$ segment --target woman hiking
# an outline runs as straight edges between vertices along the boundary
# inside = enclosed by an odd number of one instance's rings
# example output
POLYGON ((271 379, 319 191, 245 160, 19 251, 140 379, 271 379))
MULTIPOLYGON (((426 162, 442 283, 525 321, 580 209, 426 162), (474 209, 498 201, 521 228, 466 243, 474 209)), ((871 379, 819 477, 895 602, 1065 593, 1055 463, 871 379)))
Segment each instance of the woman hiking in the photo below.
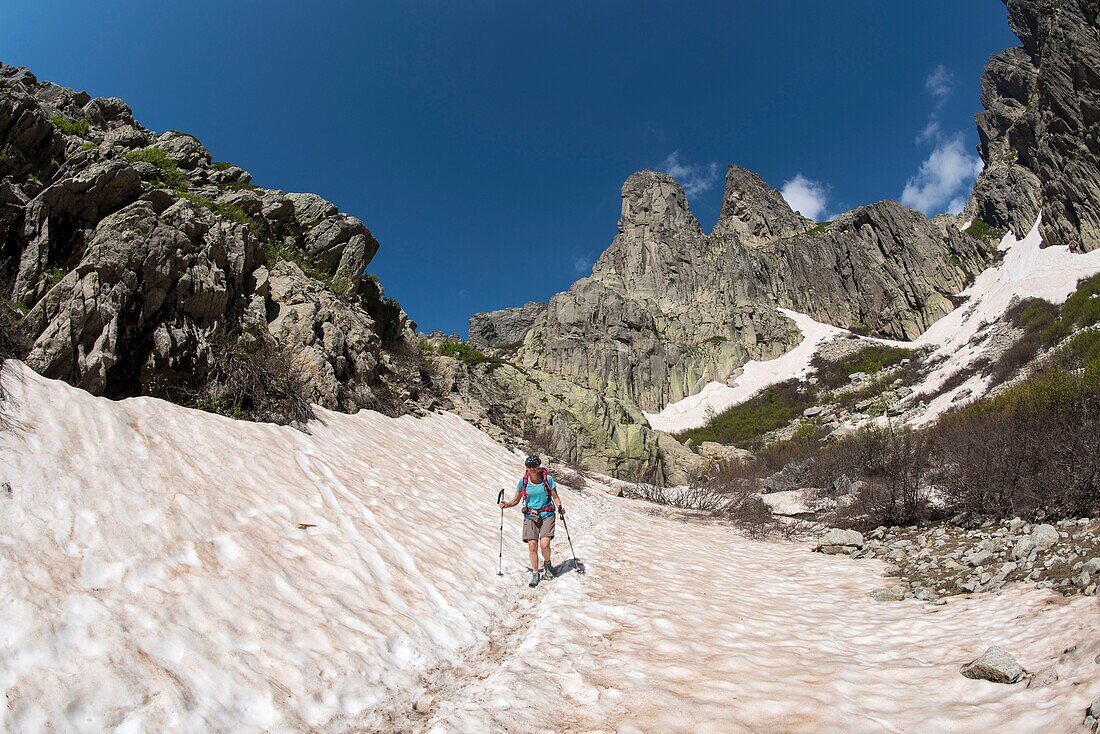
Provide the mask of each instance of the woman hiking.
POLYGON ((534 587, 539 583, 539 547, 544 559, 543 578, 549 579, 555 576, 551 561, 551 541, 554 536, 556 515, 554 507, 564 517, 565 511, 558 495, 555 482, 545 469, 541 468, 541 460, 537 455, 530 455, 524 461, 526 469, 524 476, 517 484, 515 495, 511 501, 500 501, 499 506, 503 509, 523 502, 524 521, 522 538, 528 545, 532 576, 529 586, 534 587))

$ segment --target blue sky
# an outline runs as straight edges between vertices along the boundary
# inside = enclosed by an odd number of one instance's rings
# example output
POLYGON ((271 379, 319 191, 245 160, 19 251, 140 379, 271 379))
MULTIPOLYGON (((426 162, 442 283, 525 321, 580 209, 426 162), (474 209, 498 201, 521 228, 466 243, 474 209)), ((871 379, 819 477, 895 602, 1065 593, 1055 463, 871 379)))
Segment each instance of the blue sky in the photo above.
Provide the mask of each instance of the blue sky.
POLYGON ((1016 44, 1000 0, 927 0, 923 2, 751 0, 691 4, 642 1, 532 3, 498 0, 471 2, 134 2, 66 3, 49 0, 8 0, 0 16, 0 61, 29 67, 40 77, 96 95, 124 97, 147 128, 184 130, 198 136, 218 159, 242 165, 262 186, 319 193, 363 220, 382 244, 370 268, 422 329, 464 333, 469 314, 548 298, 585 274, 616 233, 621 182, 643 167, 669 170, 685 183, 694 212, 708 231, 717 217, 725 166, 732 162, 756 171, 815 219, 890 197, 932 213, 958 206, 974 174, 980 73, 989 55, 1016 44))

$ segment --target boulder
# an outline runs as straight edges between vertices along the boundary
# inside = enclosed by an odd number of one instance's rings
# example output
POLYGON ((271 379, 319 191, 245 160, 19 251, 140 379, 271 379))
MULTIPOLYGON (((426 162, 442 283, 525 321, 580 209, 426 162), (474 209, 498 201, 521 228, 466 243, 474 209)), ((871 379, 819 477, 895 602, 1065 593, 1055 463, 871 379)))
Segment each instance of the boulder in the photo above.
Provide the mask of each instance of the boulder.
POLYGON ((834 528, 829 530, 820 538, 815 550, 828 554, 840 554, 849 552, 849 549, 858 549, 862 547, 864 542, 862 534, 857 531, 834 528))
POLYGON ((908 591, 908 587, 902 584, 896 584, 892 586, 874 590, 871 593, 872 598, 878 601, 883 602, 900 601, 904 600, 908 591))
MULTIPOLYGON (((162 321, 182 315, 209 328, 225 311, 232 292, 241 288, 245 263, 256 257, 241 229, 216 224, 206 211, 183 199, 159 214, 149 202, 138 201, 103 219, 97 226, 77 267, 46 293, 25 318, 23 323, 37 337, 25 361, 44 376, 65 380, 96 394, 127 394, 136 385, 110 387, 112 374, 140 374, 149 354, 140 335, 151 335, 162 321)), ((178 353, 174 358, 185 361, 199 355, 178 353)))
POLYGON ((181 169, 186 171, 201 167, 209 166, 211 162, 211 154, 194 136, 176 131, 167 131, 159 136, 154 145, 165 152, 177 165, 181 169))
POLYGON ((481 348, 488 347, 499 348, 514 347, 522 343, 524 337, 536 320, 546 309, 548 304, 544 302, 528 302, 524 306, 474 314, 468 321, 469 344, 481 348))
POLYGON ((1033 545, 1041 550, 1045 550, 1054 546, 1059 541, 1059 535, 1058 530, 1052 525, 1046 524, 1042 524, 1034 527, 1030 535, 1030 539, 1033 545))
POLYGON ((1059 668, 1057 664, 1053 664, 1035 673, 1028 678, 1027 688, 1039 688, 1046 687, 1051 685, 1059 680, 1059 668))
POLYGON ((960 671, 962 675, 968 678, 990 681, 996 683, 1012 684, 1022 679, 1024 675, 1024 670, 1010 653, 997 646, 991 646, 977 659, 963 666, 960 671))
POLYGON ((732 463, 745 461, 751 459, 753 455, 750 451, 733 446, 707 441, 699 443, 698 450, 698 455, 703 458, 715 462, 723 463, 728 462, 732 463))

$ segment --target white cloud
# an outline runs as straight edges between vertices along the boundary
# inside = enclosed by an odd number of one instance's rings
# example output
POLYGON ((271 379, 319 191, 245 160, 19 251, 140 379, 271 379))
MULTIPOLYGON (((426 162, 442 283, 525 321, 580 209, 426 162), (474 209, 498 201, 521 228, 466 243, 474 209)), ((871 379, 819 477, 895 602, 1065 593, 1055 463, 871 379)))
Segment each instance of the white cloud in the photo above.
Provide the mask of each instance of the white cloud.
POLYGON ((984 167, 980 158, 969 153, 965 148, 963 135, 959 133, 949 138, 942 138, 930 155, 921 165, 918 173, 907 181, 901 197, 901 202, 930 216, 954 209, 961 211, 970 185, 984 167))
POLYGON ((594 263, 590 257, 584 256, 578 256, 573 258, 573 268, 576 273, 582 275, 588 273, 591 269, 594 263))
POLYGON ((953 75, 947 70, 943 64, 939 64, 936 68, 926 79, 925 88, 932 96, 936 101, 937 108, 942 107, 950 96, 953 90, 954 80, 953 75))
POLYGON ((799 172, 795 177, 783 183, 780 193, 791 208, 806 217, 815 221, 822 221, 832 217, 825 214, 828 204, 828 195, 829 187, 823 183, 809 179, 799 172))
POLYGON ((939 140, 942 136, 941 129, 939 123, 933 115, 923 130, 918 135, 914 141, 918 145, 933 139, 939 140))
POLYGON ((684 164, 679 159, 679 151, 677 150, 668 155, 658 168, 676 179, 682 187, 686 195, 690 197, 710 189, 718 179, 718 164, 714 162, 703 164, 684 164))

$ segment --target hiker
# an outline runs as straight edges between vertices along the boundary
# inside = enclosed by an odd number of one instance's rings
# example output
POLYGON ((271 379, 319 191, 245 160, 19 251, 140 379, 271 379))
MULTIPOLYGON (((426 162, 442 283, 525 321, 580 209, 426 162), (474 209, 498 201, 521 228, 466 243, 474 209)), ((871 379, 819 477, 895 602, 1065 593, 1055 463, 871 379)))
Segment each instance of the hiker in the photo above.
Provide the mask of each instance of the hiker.
POLYGON ((524 521, 522 538, 528 545, 532 574, 530 586, 535 587, 539 582, 539 547, 544 558, 543 578, 550 579, 555 576, 551 561, 551 541, 554 536, 556 515, 554 506, 563 517, 565 512, 558 495, 555 482, 545 469, 541 468, 541 459, 533 454, 525 459, 525 475, 517 484, 515 495, 512 500, 498 502, 501 509, 511 507, 523 502, 524 521))

